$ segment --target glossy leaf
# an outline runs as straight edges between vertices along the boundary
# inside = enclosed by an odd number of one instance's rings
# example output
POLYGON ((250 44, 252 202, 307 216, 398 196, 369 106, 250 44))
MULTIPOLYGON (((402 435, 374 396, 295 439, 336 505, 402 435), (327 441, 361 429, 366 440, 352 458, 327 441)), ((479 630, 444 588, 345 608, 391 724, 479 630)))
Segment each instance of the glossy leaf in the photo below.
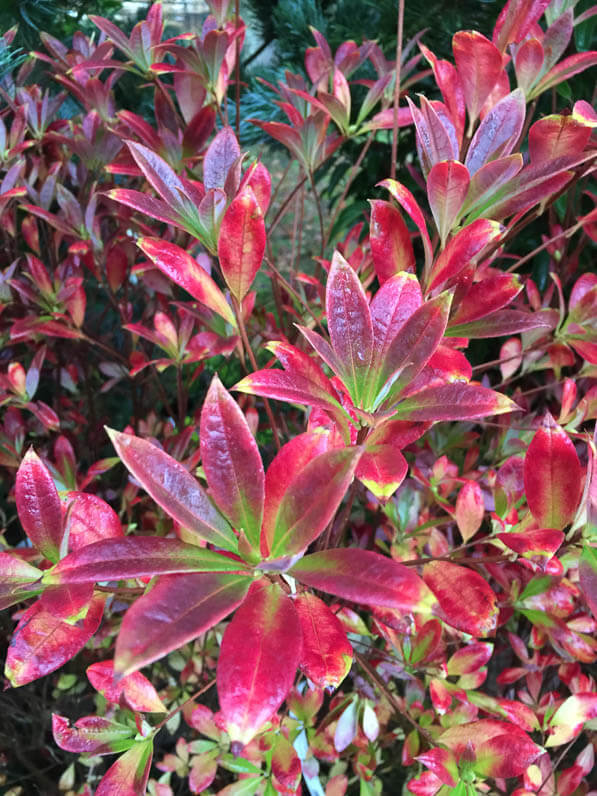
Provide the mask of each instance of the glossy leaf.
POLYGON ((95 542, 107 539, 121 539, 125 535, 117 514, 105 501, 93 494, 78 492, 70 492, 68 496, 68 504, 66 530, 68 537, 68 547, 69 551, 75 551, 95 542))
POLYGON ((543 749, 526 736, 516 735, 506 733, 502 735, 497 735, 477 745, 475 750, 476 754, 476 760, 474 766, 475 771, 480 775, 495 778, 509 778, 518 776, 524 773, 533 762, 543 753, 543 749))
POLYGON ((129 608, 122 623, 116 646, 114 666, 117 673, 127 675, 191 641, 219 622, 235 609, 244 599, 252 580, 249 576, 221 573, 161 576, 152 588, 129 608))
POLYGON ((294 602, 300 623, 303 641, 300 668, 313 684, 322 688, 337 688, 347 675, 352 663, 353 651, 340 622, 324 602, 311 593, 305 592, 296 597, 294 602))
POLYGON ((408 471, 408 464, 403 455, 390 444, 369 444, 360 459, 356 472, 357 478, 380 500, 386 500, 395 492, 405 478, 408 471))
POLYGON ((588 721, 597 717, 597 694, 590 692, 575 694, 567 698, 558 708, 548 722, 549 736, 546 742, 546 747, 558 746, 567 743, 580 734, 584 724, 588 721))
POLYGON ((433 106, 425 97, 420 97, 421 107, 420 111, 408 97, 407 98, 416 129, 417 145, 421 166, 424 176, 428 176, 433 167, 443 161, 450 161, 458 158, 458 144, 454 130, 450 131, 443 122, 433 106))
POLYGON ((164 511, 182 525, 200 538, 229 550, 235 550, 237 546, 236 537, 227 522, 214 507, 196 479, 178 462, 155 445, 148 441, 130 434, 124 434, 111 429, 106 429, 119 456, 129 471, 164 511))
POLYGON ((539 19, 549 4, 549 0, 509 0, 499 14, 494 30, 493 41, 501 51, 505 51, 508 44, 520 42, 539 19))
POLYGON ((413 271, 415 266, 414 252, 409 231, 399 211, 391 203, 380 200, 369 200, 371 207, 370 232, 370 243, 374 266, 380 286, 391 277, 403 271, 413 271))
POLYGON ((451 315, 450 326, 456 326, 471 322, 485 317, 509 304, 522 290, 523 286, 516 275, 496 274, 473 284, 463 298, 455 312, 451 315))
POLYGON ((342 367, 342 378, 356 405, 361 401, 371 364, 373 340, 372 323, 367 299, 360 282, 353 269, 340 254, 335 252, 328 278, 326 294, 326 306, 329 331, 332 347, 342 367))
POLYGON ((573 444, 564 430, 556 424, 551 415, 547 414, 532 440, 526 454, 524 464, 524 476, 525 490, 530 511, 540 528, 551 528, 561 530, 573 520, 580 498, 582 472, 579 459, 573 444))
POLYGON ((140 238, 136 243, 162 273, 187 291, 191 296, 222 317, 235 328, 236 322, 233 311, 221 291, 206 271, 185 251, 178 246, 166 241, 149 238, 140 238))
POLYGON ((525 557, 539 557, 551 558, 564 541, 564 535, 561 531, 553 529, 539 529, 520 532, 500 533, 496 536, 510 549, 525 557))
POLYGON ((481 386, 454 383, 424 389, 397 404, 393 411, 396 419, 413 421, 458 420, 474 419, 518 410, 517 405, 506 396, 481 386))
POLYGON ((318 537, 333 518, 352 480, 361 452, 359 448, 352 447, 327 451, 319 455, 307 464, 294 478, 288 486, 280 502, 275 520, 273 534, 269 545, 271 557, 276 558, 287 555, 294 555, 305 550, 311 542, 318 537))
POLYGON ((584 123, 573 114, 568 116, 554 114, 540 119, 532 125, 529 131, 529 155, 532 162, 548 161, 564 156, 568 156, 583 151, 591 136, 591 127, 584 123))
POLYGON ((166 713, 167 711, 151 682, 142 673, 136 672, 126 677, 121 678, 117 681, 114 680, 114 666, 112 661, 102 661, 87 667, 87 676, 93 687, 103 695, 108 702, 115 704, 119 704, 122 695, 133 710, 151 713, 166 713))
POLYGON ((487 583, 476 571, 446 561, 434 561, 424 566, 423 579, 439 600, 439 609, 435 613, 448 624, 473 636, 484 636, 493 634, 497 625, 497 599, 495 594, 487 583))
POLYGON ((96 755, 111 754, 124 751, 132 746, 135 732, 131 727, 103 717, 95 716, 89 716, 81 718, 71 727, 68 719, 58 714, 52 714, 52 729, 54 740, 58 747, 70 753, 96 755))
POLYGON ((82 649, 99 627, 103 613, 104 596, 93 597, 80 621, 74 624, 55 614, 44 609, 40 601, 35 603, 23 613, 15 631, 6 658, 5 675, 14 687, 23 685, 39 678, 59 668, 78 653, 82 649))
POLYGON ((246 186, 232 201, 228 207, 221 222, 218 238, 218 256, 223 276, 234 297, 240 302, 246 297, 263 259, 266 242, 265 226, 262 211, 251 188, 246 186))
POLYGON ((290 690, 300 660, 302 644, 300 623, 293 602, 277 585, 260 581, 254 583, 246 599, 228 626, 222 640, 217 672, 217 685, 223 721, 232 741, 247 744, 278 709, 290 690))
POLYGON ((454 35, 452 42, 454 56, 464 95, 469 117, 469 126, 476 121, 484 104, 499 78, 502 70, 502 57, 500 52, 494 44, 481 34, 475 31, 460 31, 454 35))
POLYGON ((352 548, 328 550, 307 555, 291 568, 290 574, 305 585, 340 597, 347 600, 409 612, 417 611, 428 612, 436 606, 436 599, 422 580, 413 569, 374 552, 352 548))
POLYGON ((61 503, 53 480, 47 468, 31 448, 23 459, 16 475, 15 496, 19 519, 28 537, 44 556, 54 562, 58 561, 63 535, 63 523, 61 503))
POLYGON ((458 494, 455 510, 455 516, 458 528, 465 543, 469 541, 476 533, 479 529, 483 520, 485 510, 483 496, 481 489, 478 483, 467 479, 458 494))
POLYGON ((374 349, 373 353, 374 371, 378 368, 382 362, 390 345, 406 322, 422 304, 422 295, 419 283, 414 275, 403 272, 387 280, 376 293, 371 303, 370 308, 372 320, 373 341, 374 349))
POLYGON ((580 587, 585 598, 594 617, 597 618, 597 553, 594 548, 587 545, 584 545, 579 563, 579 577, 580 587))
POLYGON ((526 106, 524 94, 521 89, 516 89, 498 102, 493 107, 483 118, 470 144, 466 157, 465 164, 471 175, 475 173, 489 161, 509 155, 516 144, 522 131, 525 118, 526 106))
POLYGON ((138 741, 113 764, 102 778, 95 791, 95 796, 133 796, 137 796, 146 792, 146 787, 150 771, 153 752, 153 742, 151 738, 146 740, 138 741))
MULTIPOLYGON (((503 309, 485 315, 477 320, 451 324, 446 331, 446 337, 460 337, 464 336, 477 339, 505 336, 542 328, 546 331, 555 327, 558 321, 557 312, 550 309, 537 312, 531 312, 503 309)), ((482 293, 481 282, 477 292, 482 293)), ((472 301, 467 303, 473 309, 472 301)), ((491 294, 486 298, 491 299, 491 294)))
POLYGON ((244 415, 238 405, 224 388, 216 374, 212 381, 201 411, 200 434, 202 461, 210 491, 216 502, 236 530, 244 532, 252 547, 258 550, 263 513, 265 489, 265 478, 259 450, 244 415))
POLYGON ((425 253, 425 269, 430 267, 433 255, 431 242, 423 214, 412 193, 403 184, 391 179, 386 179, 378 185, 387 189, 391 195, 403 208, 417 227, 420 233, 425 253))
POLYGON ((443 245, 446 240, 458 217, 469 187, 470 180, 469 171, 464 165, 455 160, 445 160, 434 165, 428 175, 427 180, 427 191, 430 205, 437 228, 443 245))
POLYGON ((210 144, 204 158, 203 165, 203 179, 206 190, 217 188, 224 188, 228 173, 240 156, 240 148, 232 127, 226 126, 219 131, 210 144))
POLYGON ((479 219, 460 230, 447 244, 436 259, 431 270, 429 278, 429 292, 449 284, 470 265, 476 263, 484 248, 501 234, 501 226, 495 222, 485 219, 479 219))
POLYGON ((474 215, 478 209, 487 205, 493 195, 520 172, 523 167, 523 158, 520 152, 489 162, 482 166, 472 176, 467 196, 462 209, 462 217, 470 213, 474 215))

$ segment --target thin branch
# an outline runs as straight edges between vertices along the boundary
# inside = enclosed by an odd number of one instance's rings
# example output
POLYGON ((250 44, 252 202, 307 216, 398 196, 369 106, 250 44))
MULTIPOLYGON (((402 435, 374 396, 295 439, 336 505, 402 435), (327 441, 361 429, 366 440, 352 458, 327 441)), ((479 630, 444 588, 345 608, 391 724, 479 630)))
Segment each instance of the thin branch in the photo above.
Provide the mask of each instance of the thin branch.
POLYGON ((395 79, 393 103, 394 118, 393 119, 391 161, 391 170, 390 172, 392 179, 396 179, 398 140, 398 111, 400 91, 401 62, 402 56, 403 23, 404 15, 404 0, 399 0, 398 8, 397 31, 396 57, 395 72, 395 79))

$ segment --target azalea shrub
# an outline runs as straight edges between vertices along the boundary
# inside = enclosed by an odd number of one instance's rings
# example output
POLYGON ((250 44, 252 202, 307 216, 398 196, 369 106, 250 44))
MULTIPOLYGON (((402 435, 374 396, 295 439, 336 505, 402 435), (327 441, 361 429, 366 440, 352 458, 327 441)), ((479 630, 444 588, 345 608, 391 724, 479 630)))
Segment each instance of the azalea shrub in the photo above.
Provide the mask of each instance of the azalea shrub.
POLYGON ((52 769, 62 792, 77 794, 359 794, 595 796, 591 775, 597 743, 597 483, 594 423, 597 413, 597 279, 590 260, 597 233, 593 172, 597 115, 586 98, 571 98, 571 78, 597 64, 597 52, 575 49, 574 31, 597 11, 577 12, 575 0, 508 0, 492 32, 460 31, 452 39, 452 60, 436 58, 422 35, 402 44, 398 61, 372 41, 346 41, 335 53, 315 28, 303 71, 267 89, 288 120, 250 119, 273 146, 246 152, 239 137, 242 82, 238 67, 246 26, 228 0, 212 0, 202 33, 165 38, 159 3, 128 34, 103 17, 91 17, 98 34, 77 33, 69 44, 42 33, 39 51, 4 76, 1 87, 2 346, 0 454, 7 504, 0 562, 0 605, 12 618, 4 671, 8 689, 20 689, 41 678, 87 711, 53 712, 51 732, 69 767, 52 769), (350 190, 371 146, 386 147, 387 172, 368 194, 369 212, 350 220, 350 190), (326 193, 331 164, 342 165, 346 143, 362 147, 341 178, 342 192, 326 193), (134 87, 133 110, 117 105, 116 81, 134 87))

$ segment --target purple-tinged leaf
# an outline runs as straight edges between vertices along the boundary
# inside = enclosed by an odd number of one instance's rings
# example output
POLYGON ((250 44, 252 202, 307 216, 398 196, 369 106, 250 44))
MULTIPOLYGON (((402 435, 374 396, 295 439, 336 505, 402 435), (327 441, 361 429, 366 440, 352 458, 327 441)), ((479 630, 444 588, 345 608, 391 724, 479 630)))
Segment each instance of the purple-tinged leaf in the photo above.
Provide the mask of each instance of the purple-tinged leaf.
POLYGON ((497 82, 503 69, 502 62, 502 55, 495 45, 479 32, 475 31, 460 31, 452 38, 452 43, 454 58, 462 86, 469 117, 469 131, 477 119, 487 99, 497 82))
POLYGON ((231 127, 227 126, 219 131, 212 141, 205 155, 203 163, 203 179, 206 190, 214 188, 224 188, 227 176, 230 169, 237 161, 241 154, 239 144, 231 127))
POLYGON ((456 160, 445 160, 434 165, 428 175, 427 180, 427 192, 430 206, 440 237, 443 246, 458 217, 469 187, 470 178, 468 169, 456 160))
POLYGON ((300 665, 301 671, 319 688, 337 688, 347 675, 352 663, 353 651, 341 623, 324 602, 311 593, 305 592, 296 597, 294 603, 300 621, 303 643, 300 665))
POLYGON ((597 64, 597 51, 590 51, 569 56, 560 62, 549 71, 533 88, 528 98, 530 100, 573 76, 590 68, 597 64))
POLYGON ((593 617, 597 619, 597 551, 586 543, 583 548, 579 563, 579 582, 580 588, 591 611, 593 617))
POLYGON ((538 21, 549 4, 550 0, 509 0, 500 13, 493 31, 493 41, 501 51, 505 51, 508 44, 521 42, 527 34, 538 21))
POLYGON ((218 623, 241 604, 253 580, 248 576, 219 573, 161 576, 152 588, 131 606, 124 617, 116 645, 114 667, 117 674, 128 675, 191 641, 218 623))
POLYGON ((105 597, 99 596, 92 599, 83 617, 75 624, 51 612, 44 609, 40 601, 35 603, 23 613, 13 635, 6 659, 5 675, 14 687, 23 685, 55 671, 79 652, 98 629, 103 613, 105 597))
POLYGON ((536 432, 528 448, 524 462, 524 483, 529 509, 540 528, 550 528, 561 530, 573 520, 581 495, 582 470, 579 459, 573 444, 565 431, 557 425, 549 413, 547 413, 540 428, 536 432))
POLYGON ((421 109, 419 110, 407 96, 407 99, 416 128, 417 142, 417 147, 422 170, 425 178, 436 164, 446 160, 454 160, 458 158, 458 145, 455 134, 451 135, 444 125, 440 117, 433 106, 425 97, 420 95, 421 109))
POLYGON ((326 305, 329 331, 332 347, 342 367, 342 378, 356 406, 362 401, 371 365, 373 342, 372 322, 367 299, 360 281, 353 269, 338 252, 335 252, 328 277, 326 295, 326 305))
POLYGON ((432 561, 423 568, 423 578, 428 587, 432 590, 439 602, 439 608, 434 612, 447 624, 473 636, 484 636, 492 634, 496 630, 498 609, 496 596, 485 580, 476 571, 445 561, 432 561))
POLYGON ((66 751, 77 754, 100 755, 119 753, 131 747, 134 741, 135 730, 131 727, 103 717, 95 716, 87 716, 80 719, 71 727, 68 719, 58 714, 52 714, 52 729, 54 740, 58 747, 66 751))
POLYGON ((222 385, 216 374, 212 381, 201 412, 200 439, 202 461, 210 492, 218 506, 238 532, 243 531, 253 549, 258 550, 263 513, 265 486, 264 470, 257 445, 242 411, 222 385))
POLYGON ((394 415, 395 419, 415 421, 467 420, 516 411, 520 408, 506 396, 484 387, 474 385, 454 383, 424 389, 397 404, 394 415))
POLYGON ((391 277, 403 271, 414 271, 415 261, 411 239, 409 231, 399 211, 391 203, 381 200, 369 200, 371 207, 370 232, 370 244, 374 267, 378 280, 381 286, 391 277))
POLYGON ((185 543, 177 539, 146 536, 142 537, 129 536, 121 539, 106 539, 81 548, 62 559, 56 567, 44 576, 44 584, 67 584, 118 580, 184 572, 237 571, 243 568, 243 563, 208 549, 185 543))
POLYGON ((150 770, 153 753, 153 739, 147 739, 137 742, 119 758, 112 765, 100 781, 95 791, 95 796, 136 796, 145 793, 150 770))
POLYGON ((403 184, 391 179, 386 179, 379 183, 378 186, 387 189, 395 200, 400 204, 417 227, 421 235, 422 240, 425 253, 425 268, 428 269, 433 258, 433 251, 424 216, 412 193, 403 184))
POLYGON ((437 606, 435 597, 414 570, 377 553, 354 548, 334 549, 307 555, 291 568, 290 574, 305 585, 335 595, 344 599, 369 605, 385 607, 404 612, 428 612, 437 606))
POLYGON ((487 163, 472 175, 467 196, 460 215, 465 216, 484 206, 501 187, 517 175, 523 167, 523 157, 519 152, 487 163))
POLYGON ((165 512, 185 528, 196 534, 199 538, 229 550, 237 550, 237 540, 232 530, 224 518, 215 508, 198 482, 182 465, 151 442, 135 436, 108 429, 108 433, 117 453, 129 471, 165 512))
POLYGON ((133 141, 125 141, 135 161, 152 187, 171 209, 182 214, 191 209, 192 205, 182 182, 170 166, 158 155, 146 146, 133 141))
POLYGON ((106 196, 146 215, 168 224, 183 228, 181 215, 170 207, 166 202, 147 195, 139 191, 122 188, 110 189, 105 194, 106 196))
POLYGON ((319 455, 300 471, 290 483, 281 501, 276 515, 273 535, 270 541, 270 557, 292 556, 305 550, 311 542, 315 540, 333 518, 353 478, 355 469, 362 451, 358 448, 352 447, 327 451, 319 455))
POLYGON ((430 272, 428 292, 433 291, 452 283, 459 274, 469 266, 477 261, 486 246, 501 234, 502 228, 498 223, 485 219, 480 219, 465 227, 449 240, 446 246, 437 258, 430 272))
POLYGON ((558 321, 558 312, 553 310, 545 310, 537 312, 528 312, 516 310, 498 310, 478 320, 449 326, 445 333, 447 337, 465 337, 477 339, 498 337, 520 333, 533 329, 544 328, 546 331, 555 327, 558 321))
POLYGON ((68 534, 68 548, 71 552, 103 539, 116 539, 123 538, 124 534, 118 515, 107 503, 95 495, 81 492, 69 492, 68 497, 68 503, 66 533, 68 534))
POLYGON ((235 328, 236 322, 233 311, 221 291, 208 273, 185 251, 178 246, 169 242, 151 238, 139 238, 137 244, 162 273, 184 289, 198 301, 222 317, 235 328))
POLYGON ((376 293, 370 305, 374 346, 373 354, 374 370, 378 367, 383 360, 389 346, 405 323, 422 304, 422 295, 419 283, 415 275, 402 272, 388 279, 376 293))
POLYGON ((15 496, 18 515, 24 530, 31 541, 40 552, 52 562, 58 561, 63 537, 63 527, 62 508, 56 487, 47 468, 31 448, 23 459, 16 474, 15 496))
POLYGON ((263 581, 254 582, 247 597, 226 629, 222 640, 217 672, 217 686, 223 721, 232 741, 247 745, 278 709, 290 690, 301 658, 302 640, 300 623, 294 603, 277 585, 263 581))
POLYGON ((493 107, 485 116, 481 122, 472 140, 467 153, 465 164, 471 175, 475 174, 480 168, 488 162, 509 155, 517 142, 522 131, 525 117, 526 105, 524 94, 521 89, 516 89, 498 102, 493 107))
POLYGON ((240 302, 245 298, 259 269, 265 252, 266 236, 263 214, 252 189, 247 186, 232 200, 225 213, 221 223, 218 238, 218 256, 223 276, 234 297, 240 302))
POLYGON ((517 275, 496 274, 471 285, 470 289, 461 301, 456 311, 450 319, 450 326, 468 323, 484 317, 502 308, 508 304, 519 294, 523 287, 517 275))

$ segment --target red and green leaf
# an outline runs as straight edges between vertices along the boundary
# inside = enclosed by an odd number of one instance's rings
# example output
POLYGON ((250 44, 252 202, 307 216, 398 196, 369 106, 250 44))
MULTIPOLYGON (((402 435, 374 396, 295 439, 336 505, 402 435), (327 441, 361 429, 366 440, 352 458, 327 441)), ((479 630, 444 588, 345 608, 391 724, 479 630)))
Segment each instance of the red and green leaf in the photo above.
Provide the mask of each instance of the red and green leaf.
POLYGON ((221 222, 218 238, 218 256, 222 273, 231 292, 238 302, 242 301, 248 293, 265 254, 266 236, 263 214, 252 189, 247 186, 236 196, 228 207, 221 222))
POLYGON ((353 651, 340 622, 324 602, 312 594, 305 592, 296 597, 294 602, 300 622, 303 641, 300 668, 313 684, 322 688, 330 687, 337 688, 347 675, 352 663, 353 651))
POLYGON ((58 714, 52 714, 52 729, 54 740, 58 747, 66 751, 78 754, 101 755, 118 753, 126 750, 132 746, 134 742, 135 730, 131 727, 100 716, 89 716, 81 718, 71 727, 68 719, 58 714))
POLYGON ((415 262, 413 248, 409 231, 398 209, 388 202, 381 200, 369 200, 371 207, 370 230, 370 243, 374 266, 380 286, 391 277, 403 271, 414 272, 415 262))
POLYGON ((91 665, 87 669, 87 676, 93 687, 103 695, 108 702, 118 705, 122 696, 126 700, 126 704, 134 710, 149 713, 167 713, 166 708, 157 693, 153 685, 145 676, 138 672, 133 673, 116 681, 114 677, 114 665, 112 661, 103 661, 91 665))
POLYGON ((448 624, 473 636, 486 636, 494 633, 497 625, 497 597, 484 578, 475 571, 450 562, 440 561, 433 561, 424 567, 423 578, 438 600, 439 608, 434 612, 448 624))
POLYGON ((95 796, 133 796, 137 796, 146 792, 146 787, 150 771, 153 752, 153 739, 138 741, 115 762, 101 779, 95 792, 95 796))

